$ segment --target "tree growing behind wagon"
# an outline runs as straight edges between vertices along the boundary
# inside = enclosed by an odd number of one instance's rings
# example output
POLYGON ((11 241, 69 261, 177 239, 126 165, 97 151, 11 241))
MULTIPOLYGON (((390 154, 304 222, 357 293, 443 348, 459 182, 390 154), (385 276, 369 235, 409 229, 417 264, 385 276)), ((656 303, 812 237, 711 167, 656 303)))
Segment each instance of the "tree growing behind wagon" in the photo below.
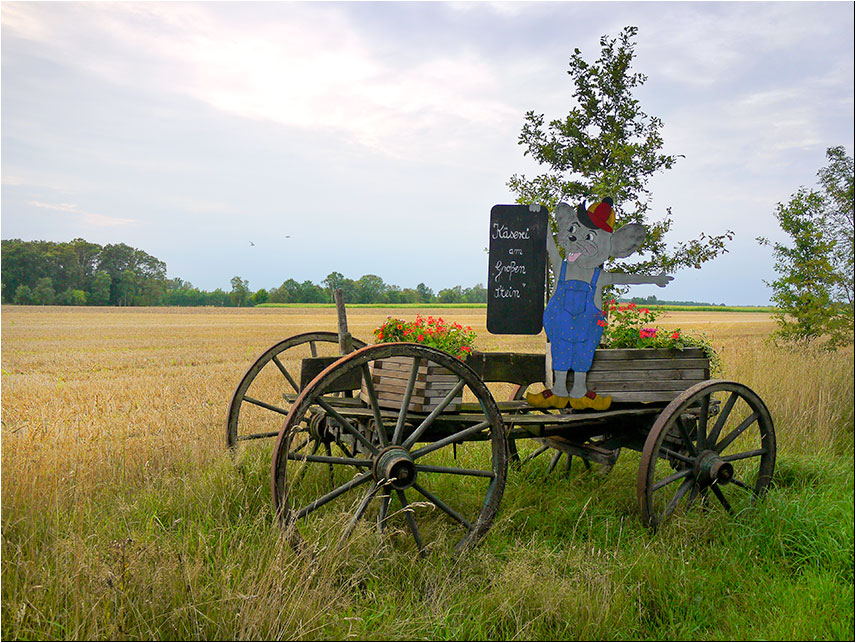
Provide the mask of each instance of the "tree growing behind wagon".
POLYGON ((817 172, 821 190, 802 187, 784 204, 778 203, 775 215, 782 229, 790 238, 790 244, 774 243, 763 237, 756 239, 763 245, 772 246, 778 280, 765 283, 773 289, 772 299, 777 306, 775 340, 796 343, 813 343, 828 349, 853 343, 854 323, 854 160, 846 154, 843 146, 826 149, 828 165, 817 172))
POLYGON ((587 63, 579 49, 574 49, 568 73, 572 80, 574 104, 566 116, 546 122, 544 115, 531 111, 526 113, 518 144, 525 147, 524 152, 545 168, 544 172, 532 178, 515 173, 507 183, 521 204, 542 203, 553 211, 557 203, 599 200, 608 196, 614 200, 617 227, 632 222, 644 224, 649 231, 644 244, 634 258, 621 261, 611 260, 607 266, 626 273, 672 273, 682 267, 696 267, 726 251, 725 245, 734 234, 730 231, 715 235, 702 234, 696 239, 680 243, 669 250, 665 238, 672 225, 671 212, 659 219, 653 219, 650 204, 651 193, 646 186, 652 175, 673 168, 680 155, 663 154, 662 119, 645 113, 633 93, 647 81, 647 75, 632 71, 638 27, 626 26, 617 38, 601 37, 599 59, 587 63))

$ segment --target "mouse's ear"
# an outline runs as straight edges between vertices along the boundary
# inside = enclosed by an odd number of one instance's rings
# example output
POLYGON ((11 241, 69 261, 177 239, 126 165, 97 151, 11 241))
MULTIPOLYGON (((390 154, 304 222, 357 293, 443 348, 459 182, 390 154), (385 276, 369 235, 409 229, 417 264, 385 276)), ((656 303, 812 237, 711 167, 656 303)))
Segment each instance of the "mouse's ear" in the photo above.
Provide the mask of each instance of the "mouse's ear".
POLYGON ((559 203, 554 210, 554 215, 556 219, 559 231, 568 230, 573 222, 577 217, 570 205, 563 203, 559 203))
POLYGON ((610 256, 617 258, 627 257, 640 249, 645 240, 646 230, 642 224, 636 223, 629 223, 614 232, 611 236, 611 247, 610 256))

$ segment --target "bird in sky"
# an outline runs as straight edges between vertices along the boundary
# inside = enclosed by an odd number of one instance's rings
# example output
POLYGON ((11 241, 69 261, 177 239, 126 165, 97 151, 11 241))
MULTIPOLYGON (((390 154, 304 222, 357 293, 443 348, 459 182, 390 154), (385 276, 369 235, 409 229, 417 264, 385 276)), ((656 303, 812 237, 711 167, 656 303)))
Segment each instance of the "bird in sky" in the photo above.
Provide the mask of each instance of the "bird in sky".
POLYGON ((255 246, 255 244, 251 241, 249 242, 251 246, 255 246))

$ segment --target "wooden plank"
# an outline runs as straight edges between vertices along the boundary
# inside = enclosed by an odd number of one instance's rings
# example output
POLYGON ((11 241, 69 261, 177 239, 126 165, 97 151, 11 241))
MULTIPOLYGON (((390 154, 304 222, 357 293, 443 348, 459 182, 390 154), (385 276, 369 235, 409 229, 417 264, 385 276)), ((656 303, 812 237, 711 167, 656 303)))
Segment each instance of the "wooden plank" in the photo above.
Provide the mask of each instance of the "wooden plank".
MULTIPOLYGON (((302 390, 322 371, 340 358, 336 356, 331 357, 303 358, 301 364, 300 385, 302 390)), ((362 381, 362 374, 360 369, 353 369, 348 372, 343 374, 332 383, 324 392, 355 390, 360 388, 362 381)))
MULTIPOLYGON (((455 387, 453 385, 445 388, 418 388, 414 387, 413 394, 425 397, 442 397, 455 387)), ((394 386, 384 382, 382 383, 375 383, 374 388, 377 393, 383 393, 393 395, 403 395, 407 386, 394 386)))
MULTIPOLYGON (((413 358, 407 357, 393 357, 375 361, 373 365, 374 370, 382 371, 401 371, 409 374, 413 366, 413 358)), ((426 364, 424 360, 420 360, 420 364, 416 371, 421 374, 450 374, 450 371, 441 365, 435 364, 426 364)))
POLYGON ((673 349, 597 349, 594 358, 594 362, 633 359, 639 359, 641 355, 650 356, 651 359, 660 358, 706 358, 703 349, 693 347, 681 350, 673 349))
POLYGON ((707 379, 705 369, 665 369, 661 370, 611 370, 590 372, 587 378, 587 382, 591 383, 615 381, 636 381, 643 382, 655 380, 670 380, 701 381, 707 379))
POLYGON ((698 379, 696 380, 660 380, 638 381, 607 381, 595 383, 589 380, 588 382, 593 390, 600 394, 612 394, 613 392, 636 391, 668 391, 681 392, 704 379, 698 379))
POLYGON ((709 361, 705 358, 665 358, 661 359, 639 359, 617 360, 608 360, 597 363, 593 363, 590 372, 621 370, 653 370, 676 369, 702 369, 709 368, 709 361))
MULTIPOLYGON (((457 383, 459 378, 454 373, 444 374, 429 374, 417 373, 416 379, 416 383, 425 382, 448 382, 457 383)), ((385 379, 396 380, 407 382, 409 378, 409 372, 394 370, 382 369, 375 369, 374 376, 375 379, 381 377, 385 379)))
MULTIPOLYGON (((637 391, 635 392, 615 392, 612 396, 613 402, 669 402, 675 398, 681 391, 637 391)), ((609 395, 608 391, 606 394, 609 395)))
POLYGON ((540 354, 497 352, 484 353, 480 352, 474 352, 466 358, 466 364, 471 368, 486 382, 505 382, 519 384, 529 384, 543 381, 545 374, 545 354, 540 354))

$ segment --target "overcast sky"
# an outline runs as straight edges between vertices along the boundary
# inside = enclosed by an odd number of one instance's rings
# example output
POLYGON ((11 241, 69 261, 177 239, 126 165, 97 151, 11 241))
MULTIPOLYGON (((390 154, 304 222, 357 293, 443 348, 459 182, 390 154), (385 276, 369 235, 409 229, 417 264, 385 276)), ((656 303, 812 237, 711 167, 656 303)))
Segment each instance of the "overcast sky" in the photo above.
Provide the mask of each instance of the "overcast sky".
POLYGON ((624 25, 638 25, 636 69, 649 77, 637 95, 645 111, 664 120, 665 152, 685 155, 673 169, 651 181, 653 212, 659 217, 671 206, 675 222, 670 242, 735 230, 729 253, 697 270, 681 270, 667 289, 638 285, 631 294, 732 304, 766 304, 771 293, 762 281, 774 279, 771 254, 754 241, 758 234, 782 240, 773 213, 801 185, 813 186, 827 147, 841 145, 854 154, 854 6, 852 2, 599 3, 28 3, 2 2, 2 237, 67 241, 78 236, 101 244, 125 242, 166 261, 169 273, 204 289, 225 288, 235 274, 249 280, 251 289, 276 287, 288 278, 320 282, 333 270, 355 279, 369 272, 403 288, 423 281, 434 289, 487 282, 488 213, 493 205, 515 201, 506 184, 512 173, 535 174, 536 168, 517 143, 525 111, 564 117, 572 106, 568 61, 576 46, 590 62, 598 57, 600 35, 617 36, 624 25))

